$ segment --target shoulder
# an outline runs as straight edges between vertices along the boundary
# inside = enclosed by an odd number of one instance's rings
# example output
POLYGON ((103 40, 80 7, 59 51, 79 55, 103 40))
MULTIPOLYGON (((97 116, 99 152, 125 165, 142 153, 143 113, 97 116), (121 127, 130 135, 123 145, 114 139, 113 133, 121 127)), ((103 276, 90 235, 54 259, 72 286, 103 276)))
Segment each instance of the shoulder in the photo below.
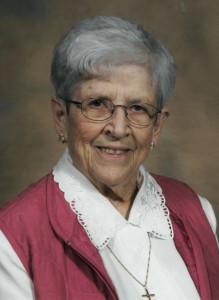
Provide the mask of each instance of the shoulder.
POLYGON ((48 186, 52 185, 53 179, 51 173, 30 186, 14 199, 1 208, 0 213, 0 232, 1 230, 17 254, 28 272, 30 267, 28 261, 29 254, 32 250, 33 245, 40 245, 43 235, 47 236, 50 234, 49 220, 47 210, 47 194, 48 186))
POLYGON ((163 185, 167 185, 171 187, 177 186, 178 187, 182 187, 191 189, 185 182, 166 176, 165 176, 151 173, 151 176, 159 183, 157 184, 163 185))
POLYGON ((185 217, 188 218, 194 218, 194 211, 196 216, 197 216, 201 219, 206 217, 203 209, 198 195, 190 186, 183 182, 175 179, 163 176, 151 174, 157 183, 160 187, 165 198, 166 204, 170 210, 172 215, 176 215, 181 218, 185 217))
POLYGON ((4 224, 8 226, 10 222, 10 227, 14 223, 19 222, 25 224, 25 220, 29 221, 34 219, 39 213, 37 212, 43 212, 43 208, 46 204, 46 196, 47 182, 51 174, 49 174, 41 179, 37 182, 31 185, 21 193, 15 198, 11 200, 0 209, 0 227, 4 224))
POLYGON ((199 226, 207 221, 215 235, 216 233, 216 218, 212 207, 208 200, 198 195, 190 186, 183 182, 172 178, 153 174, 151 174, 157 183, 161 188, 165 198, 167 206, 170 210, 172 216, 177 216, 180 218, 189 220, 198 226, 199 226))
POLYGON ((198 195, 189 185, 182 181, 180 181, 170 177, 158 175, 156 174, 151 174, 151 175, 155 180, 161 188, 164 194, 164 195, 168 196, 168 200, 170 201, 175 198, 175 201, 180 201, 182 200, 185 204, 185 201, 189 201, 194 200, 195 202, 199 201, 198 202, 200 206, 200 203, 198 195))

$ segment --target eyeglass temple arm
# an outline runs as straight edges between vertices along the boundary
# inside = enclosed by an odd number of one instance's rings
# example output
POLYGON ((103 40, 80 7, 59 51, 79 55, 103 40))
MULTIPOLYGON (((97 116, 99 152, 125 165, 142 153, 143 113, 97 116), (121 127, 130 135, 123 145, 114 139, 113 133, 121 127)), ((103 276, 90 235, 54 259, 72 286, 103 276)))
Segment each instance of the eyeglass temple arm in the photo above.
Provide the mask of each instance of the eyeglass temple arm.
POLYGON ((80 102, 67 99, 62 99, 63 101, 74 104, 78 105, 82 105, 82 103, 80 102))

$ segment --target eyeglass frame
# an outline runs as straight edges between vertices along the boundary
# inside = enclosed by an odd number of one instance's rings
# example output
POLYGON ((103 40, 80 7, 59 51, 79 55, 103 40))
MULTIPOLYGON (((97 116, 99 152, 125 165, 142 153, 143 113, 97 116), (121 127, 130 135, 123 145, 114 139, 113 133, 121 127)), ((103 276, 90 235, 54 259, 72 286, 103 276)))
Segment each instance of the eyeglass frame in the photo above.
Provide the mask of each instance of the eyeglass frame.
MULTIPOLYGON (((110 100, 113 105, 113 109, 110 116, 105 119, 101 120, 97 120, 90 118, 83 113, 83 109, 82 108, 83 102, 87 101, 86 99, 81 102, 75 101, 76 100, 64 99, 62 97, 62 100, 68 103, 71 103, 77 105, 75 106, 79 105, 80 107, 81 112, 83 115, 83 116, 92 121, 98 122, 102 122, 110 119, 113 115, 116 107, 120 107, 124 110, 126 118, 130 123, 136 126, 143 127, 147 127, 153 123, 146 124, 148 125, 143 125, 135 123, 128 118, 127 108, 132 105, 134 104, 132 103, 126 106, 124 105, 116 105, 110 100)), ((156 118, 154 120, 155 122, 157 119, 157 115, 161 113, 162 111, 153 105, 152 104, 144 103, 145 104, 150 106, 154 108, 156 111, 154 115, 154 116, 150 117, 150 119, 156 118)))

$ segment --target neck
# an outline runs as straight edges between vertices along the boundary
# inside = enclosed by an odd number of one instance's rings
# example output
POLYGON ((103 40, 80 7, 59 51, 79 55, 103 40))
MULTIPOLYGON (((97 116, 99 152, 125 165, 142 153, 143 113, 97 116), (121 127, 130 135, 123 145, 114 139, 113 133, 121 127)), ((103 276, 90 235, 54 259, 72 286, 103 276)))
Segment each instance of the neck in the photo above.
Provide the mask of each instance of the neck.
POLYGON ((135 183, 135 185, 127 189, 127 188, 123 191, 113 188, 106 186, 102 187, 101 192, 111 203, 123 216, 126 219, 128 219, 133 202, 138 192, 138 188, 135 183))

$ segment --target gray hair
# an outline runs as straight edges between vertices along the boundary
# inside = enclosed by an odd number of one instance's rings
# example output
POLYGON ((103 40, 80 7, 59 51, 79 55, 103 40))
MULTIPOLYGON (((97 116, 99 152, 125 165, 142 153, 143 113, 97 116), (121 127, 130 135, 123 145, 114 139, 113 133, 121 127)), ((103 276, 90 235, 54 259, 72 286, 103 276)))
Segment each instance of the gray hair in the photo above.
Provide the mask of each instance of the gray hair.
POLYGON ((111 72, 115 66, 126 64, 132 64, 146 66, 149 73, 156 92, 159 107, 161 109, 171 94, 175 84, 175 65, 173 59, 167 50, 160 41, 151 34, 146 31, 139 25, 117 17, 103 16, 95 16, 81 21, 64 36, 61 39, 55 47, 51 71, 51 79, 56 92, 56 96, 62 99, 70 99, 73 95, 76 89, 82 81, 97 76, 103 76, 107 72, 111 72))

